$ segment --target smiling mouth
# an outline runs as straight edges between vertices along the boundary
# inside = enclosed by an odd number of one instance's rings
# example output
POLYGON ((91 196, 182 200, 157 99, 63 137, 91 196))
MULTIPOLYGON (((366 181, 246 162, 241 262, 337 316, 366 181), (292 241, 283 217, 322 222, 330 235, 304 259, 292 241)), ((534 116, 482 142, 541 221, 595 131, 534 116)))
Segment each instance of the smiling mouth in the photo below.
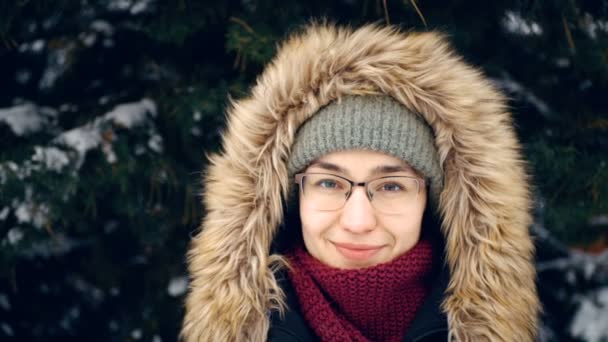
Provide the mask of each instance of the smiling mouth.
POLYGON ((366 260, 371 258, 383 248, 383 246, 369 245, 359 244, 341 243, 337 243, 333 242, 334 245, 339 253, 343 256, 348 259, 360 261, 366 260))

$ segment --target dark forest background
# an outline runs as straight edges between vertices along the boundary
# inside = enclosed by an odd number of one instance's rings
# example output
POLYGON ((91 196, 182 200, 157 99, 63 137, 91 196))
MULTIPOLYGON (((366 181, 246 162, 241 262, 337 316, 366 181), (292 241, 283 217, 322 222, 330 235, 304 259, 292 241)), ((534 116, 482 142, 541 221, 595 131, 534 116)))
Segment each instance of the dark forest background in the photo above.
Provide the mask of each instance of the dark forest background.
POLYGON ((519 136, 524 144, 535 189, 535 224, 530 228, 537 242, 538 283, 545 310, 540 341, 608 341, 608 141, 608 0, 505 1, 441 0, 228 1, 160 0, 0 0, 0 341, 176 341, 183 310, 182 304, 187 285, 184 253, 204 210, 200 205, 201 177, 206 161, 205 154, 218 149, 228 97, 242 98, 275 51, 277 42, 315 17, 355 26, 365 23, 394 24, 406 30, 439 30, 448 34, 456 49, 470 63, 481 68, 509 97, 519 136))

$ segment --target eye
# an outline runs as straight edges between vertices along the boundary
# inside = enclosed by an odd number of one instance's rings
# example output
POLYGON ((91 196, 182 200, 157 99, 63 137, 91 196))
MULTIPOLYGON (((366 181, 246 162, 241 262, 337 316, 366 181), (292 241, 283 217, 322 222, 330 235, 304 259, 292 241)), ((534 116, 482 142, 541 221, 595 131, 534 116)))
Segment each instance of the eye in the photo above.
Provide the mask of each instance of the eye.
POLYGON ((332 179, 321 179, 315 183, 315 186, 318 187, 328 189, 338 189, 340 188, 340 184, 334 180, 332 179))
POLYGON ((390 182, 391 183, 386 183, 380 184, 380 185, 377 190, 377 191, 390 192, 398 192, 406 190, 401 184, 390 182))

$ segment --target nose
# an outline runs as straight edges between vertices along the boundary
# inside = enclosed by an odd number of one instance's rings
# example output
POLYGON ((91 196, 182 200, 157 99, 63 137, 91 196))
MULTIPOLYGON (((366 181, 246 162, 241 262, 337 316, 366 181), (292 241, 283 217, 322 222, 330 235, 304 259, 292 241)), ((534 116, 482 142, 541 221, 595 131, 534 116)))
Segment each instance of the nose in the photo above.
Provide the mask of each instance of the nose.
POLYGON ((342 227, 352 233, 359 234, 366 233, 375 229, 377 223, 374 210, 368 197, 364 187, 354 187, 350 196, 344 206, 342 210, 340 221, 342 227))

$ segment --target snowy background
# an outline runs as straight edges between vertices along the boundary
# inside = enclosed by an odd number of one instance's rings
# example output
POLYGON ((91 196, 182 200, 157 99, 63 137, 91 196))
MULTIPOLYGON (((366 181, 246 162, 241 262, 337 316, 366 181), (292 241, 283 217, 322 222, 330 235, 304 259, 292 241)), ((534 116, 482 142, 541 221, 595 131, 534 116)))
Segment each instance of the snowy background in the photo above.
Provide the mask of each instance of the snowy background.
POLYGON ((437 28, 446 32, 470 62, 480 66, 511 97, 514 115, 537 186, 535 223, 531 229, 537 243, 538 286, 544 306, 540 341, 608 341, 608 208, 606 204, 608 121, 603 100, 608 89, 607 59, 608 3, 599 0, 594 8, 576 1, 544 7, 534 1, 512 4, 472 2, 480 12, 472 16, 468 2, 404 2, 383 8, 381 0, 362 5, 352 1, 311 2, 307 5, 276 5, 269 1, 240 1, 210 4, 201 1, 121 0, 8 1, 0 5, 0 233, 0 341, 176 341, 183 310, 183 299, 188 283, 185 268, 185 252, 202 214, 199 201, 201 173, 207 152, 217 150, 228 97, 242 97, 273 53, 277 40, 312 16, 325 15, 339 22, 354 23, 386 21, 420 29, 437 28))

